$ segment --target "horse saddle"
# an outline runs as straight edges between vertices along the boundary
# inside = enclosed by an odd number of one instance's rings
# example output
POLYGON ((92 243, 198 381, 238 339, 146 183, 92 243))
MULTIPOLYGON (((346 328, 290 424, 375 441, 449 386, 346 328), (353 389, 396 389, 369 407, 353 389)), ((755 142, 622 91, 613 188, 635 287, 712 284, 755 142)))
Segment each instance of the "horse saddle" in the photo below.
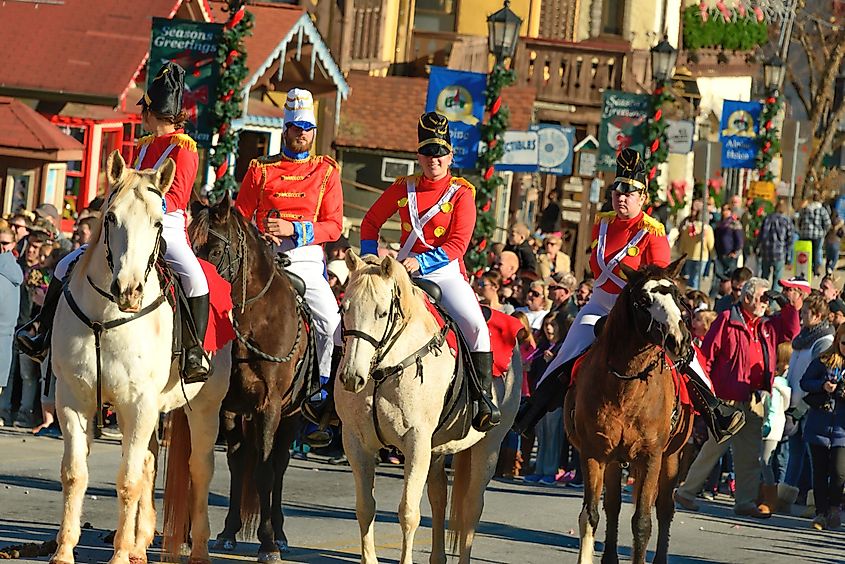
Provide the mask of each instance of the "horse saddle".
POLYGON ((301 298, 305 298, 306 288, 306 283, 301 277, 288 269, 291 264, 290 258, 284 253, 278 253, 275 258, 276 264, 280 271, 284 272, 295 291, 301 298))
POLYGON ((440 304, 442 297, 442 290, 438 284, 432 281, 417 277, 413 277, 412 281, 414 285, 422 289, 436 304, 440 304))

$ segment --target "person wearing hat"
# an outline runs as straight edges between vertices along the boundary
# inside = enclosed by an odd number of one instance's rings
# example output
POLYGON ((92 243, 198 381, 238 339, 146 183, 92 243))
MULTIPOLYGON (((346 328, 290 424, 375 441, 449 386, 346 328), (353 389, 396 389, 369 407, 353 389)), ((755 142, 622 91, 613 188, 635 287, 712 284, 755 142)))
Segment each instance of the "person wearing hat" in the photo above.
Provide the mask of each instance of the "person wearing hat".
MULTIPOLYGON (((621 275, 620 262, 635 270, 650 263, 666 268, 670 261, 670 248, 663 224, 643 212, 647 197, 645 166, 639 153, 627 147, 618 154, 616 178, 611 186, 612 211, 598 213, 592 232, 590 267, 595 280, 590 300, 579 312, 555 358, 546 369, 536 384, 537 392, 521 407, 513 427, 519 432, 530 429, 543 417, 554 399, 561 399, 569 383, 575 360, 595 342, 595 324, 601 318, 607 316, 627 282, 621 275)), ((693 354, 693 359, 685 371, 694 385, 690 391, 697 410, 706 416, 711 433, 720 440, 726 440, 745 423, 742 413, 721 402, 713 393, 710 381, 699 363, 697 356, 693 354)))
MULTIPOLYGON (((142 109, 142 125, 150 134, 138 140, 136 147, 137 157, 133 166, 138 169, 157 169, 169 158, 176 163, 176 173, 172 184, 161 203, 165 211, 161 235, 166 243, 165 259, 178 275, 186 295, 196 331, 197 341, 192 335, 186 335, 182 377, 186 383, 201 382, 208 378, 209 362, 201 344, 207 328, 209 307, 209 291, 206 277, 185 235, 187 214, 186 209, 191 196, 199 162, 195 141, 182 130, 187 117, 182 108, 185 70, 174 62, 167 62, 158 71, 138 104, 142 109)), ((36 358, 44 358, 49 344, 48 335, 61 291, 61 284, 70 266, 87 247, 83 245, 60 261, 48 291, 44 306, 38 320, 42 322, 35 337, 19 330, 17 342, 20 349, 27 354, 36 358)))
POLYGON ((423 174, 398 178, 377 200, 363 218, 361 225, 361 254, 377 254, 380 227, 397 212, 401 221, 401 245, 397 258, 410 274, 436 283, 442 290, 442 305, 457 323, 469 347, 478 378, 473 380, 472 398, 478 405, 472 426, 483 433, 499 423, 500 413, 492 400, 493 358, 489 331, 476 296, 466 278, 463 257, 471 241, 476 221, 475 188, 464 179, 452 176, 449 169, 453 156, 447 118, 435 112, 427 112, 418 121, 418 161, 423 174))
POLYGON ((55 206, 49 203, 44 203, 35 208, 34 212, 36 216, 50 222, 55 229, 56 234, 55 239, 63 251, 68 252, 72 250, 72 241, 65 236, 61 230, 61 218, 59 212, 55 206))
MULTIPOLYGON (((235 209, 248 220, 254 221, 261 233, 276 246, 277 251, 286 253, 290 260, 287 270, 300 276, 306 283, 305 299, 311 309, 317 334, 318 355, 321 378, 326 385, 340 359, 340 317, 336 300, 325 275, 325 257, 322 245, 338 240, 341 235, 343 208, 343 197, 338 164, 331 157, 311 154, 317 126, 312 94, 307 90, 295 88, 288 92, 284 108, 284 145, 281 154, 254 159, 250 164, 235 204, 235 209)), ((303 412, 309 419, 320 421, 326 400, 315 398, 303 404, 303 412)))

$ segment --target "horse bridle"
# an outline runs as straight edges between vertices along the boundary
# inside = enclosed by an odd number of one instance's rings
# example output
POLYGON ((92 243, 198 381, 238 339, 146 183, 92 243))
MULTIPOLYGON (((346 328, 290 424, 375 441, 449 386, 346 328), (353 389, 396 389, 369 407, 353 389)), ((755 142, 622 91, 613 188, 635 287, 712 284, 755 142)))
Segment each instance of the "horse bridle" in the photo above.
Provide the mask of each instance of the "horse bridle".
POLYGON ((346 329, 342 321, 341 326, 341 334, 344 344, 347 337, 361 339, 369 343, 376 349, 370 364, 370 373, 377 382, 384 380, 389 374, 389 370, 382 368, 378 368, 404 331, 408 323, 401 309, 400 300, 401 294, 399 289, 394 285, 388 311, 382 317, 374 313, 376 318, 387 317, 387 324, 380 340, 365 332, 353 329, 346 329))

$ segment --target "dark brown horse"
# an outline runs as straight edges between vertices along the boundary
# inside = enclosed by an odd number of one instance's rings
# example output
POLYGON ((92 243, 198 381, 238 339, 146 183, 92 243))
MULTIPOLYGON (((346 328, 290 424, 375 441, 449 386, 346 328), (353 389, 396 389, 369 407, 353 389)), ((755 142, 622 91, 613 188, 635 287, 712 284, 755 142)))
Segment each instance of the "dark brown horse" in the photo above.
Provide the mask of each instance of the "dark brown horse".
POLYGON ((669 361, 665 360, 664 351, 676 359, 690 352, 690 336, 682 320, 680 302, 674 280, 681 268, 683 258, 665 268, 647 266, 637 271, 621 265, 628 282, 611 311, 601 332, 577 369, 577 380, 564 401, 565 427, 570 440, 580 453, 584 485, 583 507, 580 516, 580 564, 592 563, 595 532, 599 523, 598 502, 605 487, 604 507, 608 522, 602 564, 617 563, 618 520, 621 504, 621 478, 623 466, 628 466, 636 481, 634 495, 636 508, 632 522, 634 564, 644 563, 652 527, 651 512, 656 503, 658 522, 658 541, 654 563, 666 563, 670 526, 674 514, 673 491, 677 481, 679 452, 691 432, 693 414, 691 409, 678 403, 669 361))
POLYGON ((218 272, 232 284, 235 328, 238 335, 233 347, 233 362, 229 390, 222 404, 223 425, 228 447, 227 454, 231 478, 229 510, 223 531, 218 536, 218 547, 230 550, 235 548, 237 535, 244 526, 251 528, 258 512, 257 534, 260 541, 258 560, 264 562, 278 560, 281 552, 288 551, 288 542, 283 529, 282 490, 283 477, 290 459, 289 448, 301 423, 299 405, 309 391, 314 365, 312 331, 308 330, 296 292, 266 243, 255 228, 233 209, 230 198, 226 196, 213 207, 195 206, 189 233, 196 253, 216 266, 218 272))

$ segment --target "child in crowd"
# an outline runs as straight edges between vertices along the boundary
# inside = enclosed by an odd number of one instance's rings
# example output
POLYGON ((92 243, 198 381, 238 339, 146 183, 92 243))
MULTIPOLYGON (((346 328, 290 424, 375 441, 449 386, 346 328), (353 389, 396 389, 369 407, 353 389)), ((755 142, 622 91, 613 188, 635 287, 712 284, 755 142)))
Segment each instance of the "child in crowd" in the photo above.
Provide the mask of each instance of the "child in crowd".
POLYGON ((786 376, 791 355, 793 351, 791 342, 778 344, 777 355, 776 376, 773 381, 771 393, 766 393, 764 400, 765 416, 762 429, 763 441, 763 451, 761 460, 762 470, 762 493, 763 501, 773 513, 776 509, 777 499, 777 482, 773 467, 773 463, 778 446, 783 438, 786 419, 785 413, 790 404, 791 390, 786 376))

